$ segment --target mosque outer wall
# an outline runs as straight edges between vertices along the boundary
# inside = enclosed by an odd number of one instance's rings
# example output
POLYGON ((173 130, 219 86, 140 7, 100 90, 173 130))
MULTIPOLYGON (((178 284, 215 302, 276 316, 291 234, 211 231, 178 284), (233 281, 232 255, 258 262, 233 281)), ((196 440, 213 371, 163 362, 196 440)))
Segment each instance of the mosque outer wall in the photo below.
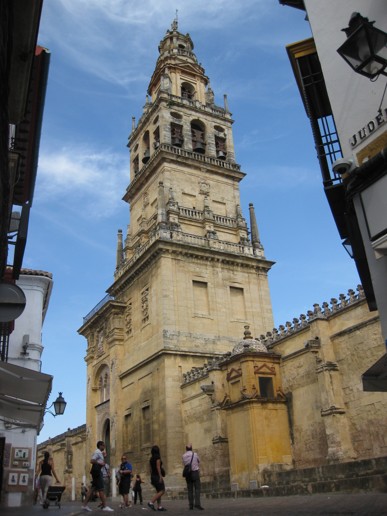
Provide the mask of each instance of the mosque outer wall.
MULTIPOLYGON (((250 479, 245 473, 244 462, 246 455, 240 447, 258 450, 262 439, 261 425, 268 425, 262 415, 249 419, 251 426, 250 439, 231 439, 228 430, 241 424, 241 405, 233 412, 233 408, 213 404, 214 393, 200 393, 202 385, 208 389, 215 385, 226 386, 227 367, 223 372, 221 364, 210 364, 200 371, 196 370, 187 377, 183 389, 183 412, 185 432, 188 440, 193 440, 194 435, 203 459, 203 476, 210 486, 216 485, 214 450, 221 444, 222 475, 225 479, 227 448, 234 467, 229 476, 232 485, 239 489, 251 489, 264 483, 269 472, 319 467, 387 457, 387 443, 385 438, 387 398, 385 393, 363 392, 361 375, 386 352, 377 312, 370 312, 362 294, 334 301, 331 305, 325 304, 322 310, 317 304, 306 318, 280 328, 276 333, 262 338, 269 351, 281 355, 279 384, 286 399, 287 421, 283 419, 280 432, 265 433, 272 436, 267 448, 274 451, 285 438, 291 450, 291 468, 288 461, 273 461, 271 465, 256 467, 250 471, 250 479), (206 406, 207 418, 202 411, 206 406), (197 425, 202 419, 204 425, 197 425)), ((236 356, 232 368, 241 370, 240 357, 236 356)), ((266 404, 268 414, 270 404, 266 404)), ((261 410, 266 410, 262 403, 261 410)))
MULTIPOLYGON (((332 472, 353 468, 370 460, 383 460, 387 455, 385 434, 387 406, 387 394, 363 392, 361 376, 385 351, 377 312, 369 312, 365 299, 357 298, 321 309, 316 305, 314 311, 308 314, 308 322, 288 324, 279 329, 277 335, 261 337, 269 351, 267 360, 261 353, 258 361, 271 362, 275 370, 276 416, 281 425, 266 445, 274 454, 278 449, 278 443, 282 443, 281 454, 284 460, 256 467, 246 475, 244 450, 257 450, 260 446, 262 421, 270 428, 273 404, 261 403, 251 411, 252 403, 245 401, 234 406, 226 399, 236 395, 228 385, 227 375, 232 379, 232 372, 248 367, 249 360, 256 368, 258 359, 254 354, 226 357, 226 368, 210 361, 210 367, 194 368, 192 375, 183 378, 181 389, 181 405, 184 437, 187 443, 192 441, 201 458, 203 483, 205 488, 217 491, 232 489, 256 489, 268 478, 275 482, 276 472, 289 473, 289 479, 299 470, 310 468, 315 471, 333 467, 332 472), (250 431, 238 439, 238 429, 244 418, 249 421, 250 431), (216 392, 211 392, 213 384, 222 388, 216 392), (290 449, 290 457, 286 457, 286 449, 290 449), (280 356, 280 360, 269 357, 280 356)), ((75 485, 75 498, 80 499, 80 486, 85 475, 88 482, 88 461, 86 455, 86 426, 83 425, 38 445, 38 460, 47 449, 54 458, 58 476, 66 485, 65 499, 70 499, 75 485)))
POLYGON ((48 451, 54 460, 55 470, 60 481, 66 488, 62 496, 62 500, 81 500, 81 485, 85 478, 89 484, 90 459, 86 459, 86 425, 82 425, 74 429, 68 429, 68 431, 41 443, 37 447, 37 465, 43 457, 45 451, 48 451))

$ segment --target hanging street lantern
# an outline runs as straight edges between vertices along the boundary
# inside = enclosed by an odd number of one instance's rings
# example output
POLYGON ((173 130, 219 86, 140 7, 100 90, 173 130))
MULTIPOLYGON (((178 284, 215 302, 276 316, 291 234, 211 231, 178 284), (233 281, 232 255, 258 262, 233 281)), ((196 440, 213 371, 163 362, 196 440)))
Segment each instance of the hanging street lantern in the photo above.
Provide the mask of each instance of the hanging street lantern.
POLYGON ((337 51, 344 60, 352 67, 354 71, 371 79, 375 78, 381 74, 387 76, 385 70, 387 66, 387 34, 374 26, 374 21, 371 22, 360 14, 356 12, 351 15, 348 28, 342 29, 347 34, 347 39, 340 47, 337 51))
POLYGON ((63 397, 61 392, 59 392, 59 396, 57 398, 45 412, 46 413, 48 412, 55 417, 59 415, 63 415, 66 407, 67 403, 63 397), (54 407, 54 410, 55 414, 50 411, 51 407, 54 407))

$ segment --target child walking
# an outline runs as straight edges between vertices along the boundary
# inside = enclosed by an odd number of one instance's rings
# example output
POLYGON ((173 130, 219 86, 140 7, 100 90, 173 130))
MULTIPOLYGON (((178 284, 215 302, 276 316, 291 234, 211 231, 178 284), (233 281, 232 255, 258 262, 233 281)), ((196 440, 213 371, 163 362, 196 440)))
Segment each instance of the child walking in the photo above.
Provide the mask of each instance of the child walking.
POLYGON ((139 504, 142 505, 143 501, 142 493, 142 489, 141 485, 143 482, 140 475, 138 474, 137 474, 135 479, 134 488, 133 486, 134 498, 134 504, 138 503, 137 502, 137 495, 139 499, 139 504))

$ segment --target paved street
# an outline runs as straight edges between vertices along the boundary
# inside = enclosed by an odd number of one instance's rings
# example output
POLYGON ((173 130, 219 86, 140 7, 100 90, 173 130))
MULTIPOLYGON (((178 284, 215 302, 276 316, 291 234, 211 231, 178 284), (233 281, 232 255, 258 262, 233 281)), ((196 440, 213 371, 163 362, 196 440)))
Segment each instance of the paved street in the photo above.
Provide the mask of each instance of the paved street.
MULTIPOLYGON (((214 516, 244 516, 252 514, 266 516, 284 515, 288 516, 309 515, 313 516, 318 515, 359 515, 366 516, 387 515, 387 493, 343 494, 332 493, 306 496, 248 498, 213 499, 203 499, 202 504, 205 509, 201 514, 210 514, 214 516)), ((33 506, 22 509, 18 508, 0 509, 1 516, 36 516, 54 514, 61 516, 76 516, 89 513, 82 511, 80 503, 64 502, 59 510, 56 506, 51 506, 46 510, 39 506, 33 506)), ((186 500, 165 500, 165 507, 169 514, 182 515, 199 514, 198 510, 190 511, 186 500)), ((146 500, 143 506, 137 505, 127 509, 120 509, 118 499, 109 505, 115 509, 114 513, 127 514, 134 516, 154 513, 146 505, 146 500)), ((104 514, 95 504, 90 504, 96 514, 104 514)))

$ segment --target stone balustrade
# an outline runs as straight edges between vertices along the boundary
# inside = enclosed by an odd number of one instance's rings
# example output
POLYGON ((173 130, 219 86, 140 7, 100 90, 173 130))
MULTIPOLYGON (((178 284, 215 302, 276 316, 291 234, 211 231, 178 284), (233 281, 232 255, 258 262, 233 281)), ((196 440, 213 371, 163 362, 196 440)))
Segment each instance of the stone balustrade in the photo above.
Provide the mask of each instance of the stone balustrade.
POLYGON ((133 264, 156 240, 173 241, 199 247, 204 248, 209 248, 229 253, 254 257, 263 257, 263 253, 255 250, 249 241, 243 244, 230 242, 182 232, 177 230, 162 229, 154 231, 150 234, 148 240, 142 245, 136 248, 130 259, 124 260, 120 266, 115 270, 115 278, 116 280, 124 274, 133 264))
MULTIPOLYGON (((184 217, 191 219, 198 220, 204 220, 204 212, 196 209, 184 207, 179 207, 179 216, 184 217)), ((224 226, 233 228, 237 228, 237 222, 236 218, 215 214, 213 214, 213 219, 214 223, 220 226, 224 226)))

